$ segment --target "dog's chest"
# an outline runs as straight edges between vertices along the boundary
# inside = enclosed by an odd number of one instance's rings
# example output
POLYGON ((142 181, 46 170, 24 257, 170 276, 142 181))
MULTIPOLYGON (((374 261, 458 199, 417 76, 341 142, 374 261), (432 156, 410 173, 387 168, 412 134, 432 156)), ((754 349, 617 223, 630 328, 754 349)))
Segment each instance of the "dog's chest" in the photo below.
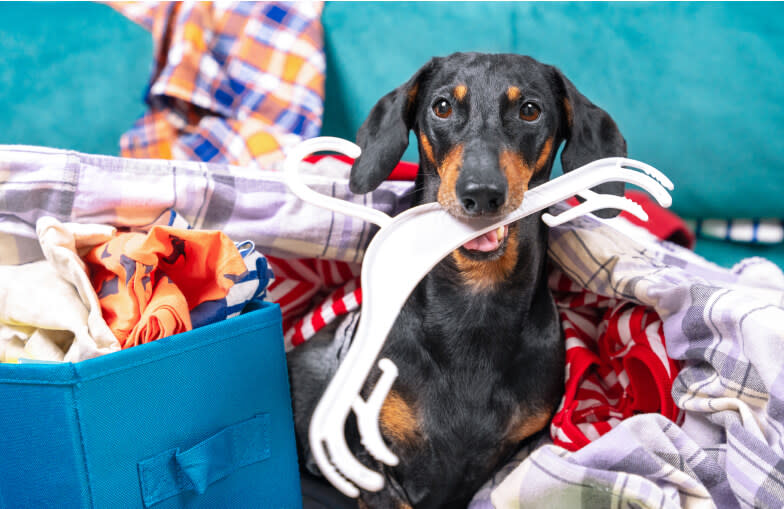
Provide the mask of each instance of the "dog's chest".
MULTIPOLYGON (((515 450, 521 440, 544 427, 549 420, 552 408, 543 407, 532 412, 527 403, 514 384, 507 383, 499 373, 487 367, 472 366, 471 370, 453 370, 446 374, 417 381, 403 372, 393 392, 393 408, 384 406, 381 423, 385 437, 401 461, 397 471, 411 492, 428 485, 432 498, 448 494, 452 501, 472 495, 481 485, 515 450)), ((440 507, 458 507, 450 502, 440 507)))
MULTIPOLYGON (((466 357, 459 360, 453 358, 449 364, 433 364, 415 374, 416 363, 408 363, 400 366, 401 372, 395 387, 406 398, 424 439, 437 442, 471 443, 478 449, 495 447, 499 442, 520 440, 520 428, 527 427, 529 417, 539 421, 541 412, 549 410, 548 395, 555 379, 561 376, 560 370, 556 374, 531 372, 531 364, 522 359, 519 363, 496 363, 488 356, 481 358, 469 358, 466 351, 466 357)), ((516 357, 515 353, 508 352, 508 357, 516 357)))
POLYGON ((524 300, 513 292, 484 301, 474 298, 450 297, 442 288, 428 288, 425 281, 402 309, 380 356, 390 358, 398 367, 399 375, 381 412, 380 421, 382 432, 401 462, 394 470, 403 484, 412 483, 410 490, 438 485, 429 493, 463 493, 469 497, 515 449, 520 441, 546 426, 562 392, 563 349, 558 318, 549 293, 535 296, 544 300, 541 308, 525 310, 518 303, 524 300))
POLYGON ((467 326, 446 325, 442 320, 430 321, 419 312, 416 317, 401 320, 391 334, 383 353, 397 364, 400 373, 393 389, 394 394, 382 415, 390 418, 386 427, 387 435, 404 449, 420 450, 424 448, 438 454, 454 455, 457 462, 473 459, 480 463, 489 463, 509 445, 518 442, 545 425, 557 401, 562 370, 559 330, 532 330, 515 323, 506 324, 485 315, 486 320, 461 318, 467 326), (528 338, 528 334, 535 334, 535 339, 528 338))

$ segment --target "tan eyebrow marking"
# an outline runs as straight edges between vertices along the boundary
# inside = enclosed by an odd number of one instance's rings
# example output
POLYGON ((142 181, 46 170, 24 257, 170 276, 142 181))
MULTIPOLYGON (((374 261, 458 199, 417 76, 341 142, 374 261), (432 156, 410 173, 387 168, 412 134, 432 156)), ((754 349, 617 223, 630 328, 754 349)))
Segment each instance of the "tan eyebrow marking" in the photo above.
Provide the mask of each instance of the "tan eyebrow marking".
POLYGON ((460 102, 464 99, 466 95, 468 90, 466 85, 462 84, 455 87, 454 91, 454 95, 460 102))
POLYGON ((420 133, 420 142, 422 146, 424 152, 428 160, 434 165, 436 165, 436 161, 434 155, 431 143, 424 133, 420 133))
POLYGON ((541 170, 547 162, 552 150, 553 140, 552 136, 546 140, 546 141, 538 158, 535 164, 535 171, 541 170))
POLYGON ((511 103, 512 102, 515 101, 521 97, 521 92, 519 88, 515 86, 510 86, 507 90, 507 97, 511 103))

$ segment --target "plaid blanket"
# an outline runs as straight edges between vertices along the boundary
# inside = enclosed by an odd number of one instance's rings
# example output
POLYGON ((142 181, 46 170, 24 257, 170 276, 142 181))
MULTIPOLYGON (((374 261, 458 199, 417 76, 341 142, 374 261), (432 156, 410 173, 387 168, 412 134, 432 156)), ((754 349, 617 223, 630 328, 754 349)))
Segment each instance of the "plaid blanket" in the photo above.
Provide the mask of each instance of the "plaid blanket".
POLYGON ((652 307, 662 319, 668 355, 683 365, 672 388, 672 398, 685 415, 681 426, 656 414, 643 414, 628 419, 578 451, 572 453, 545 440, 526 449, 476 496, 471 508, 532 506, 573 507, 781 507, 784 502, 784 347, 784 276, 776 265, 762 259, 747 259, 728 272, 673 244, 653 242, 646 238, 635 238, 603 221, 587 217, 551 230, 550 258, 584 288, 609 298, 620 298, 652 307))
MULTIPOLYGON (((163 214, 173 209, 193 229, 218 229, 234 240, 250 240, 263 252, 282 259, 327 259, 357 265, 375 228, 360 220, 329 212, 301 201, 289 191, 275 165, 269 170, 187 161, 145 160, 111 157, 37 147, 0 145, 0 264, 22 264, 42 257, 35 235, 35 221, 46 214, 65 222, 107 224, 144 230, 155 224, 163 214)), ((371 193, 359 196, 350 193, 347 179, 324 176, 334 173, 334 164, 347 165, 331 158, 323 158, 314 163, 303 162, 301 172, 305 183, 318 192, 393 214, 410 206, 410 182, 387 182, 371 193)))

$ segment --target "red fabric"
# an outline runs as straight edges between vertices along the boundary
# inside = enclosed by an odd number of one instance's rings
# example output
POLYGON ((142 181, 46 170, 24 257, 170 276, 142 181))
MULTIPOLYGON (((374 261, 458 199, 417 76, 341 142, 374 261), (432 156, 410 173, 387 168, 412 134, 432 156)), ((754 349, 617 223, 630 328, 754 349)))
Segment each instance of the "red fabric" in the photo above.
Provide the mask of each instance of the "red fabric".
POLYGON ((629 189, 624 195, 638 203, 649 216, 649 220, 645 222, 630 214, 625 212, 621 215, 632 223, 649 231, 661 239, 670 241, 693 250, 696 240, 695 235, 681 218, 669 210, 661 207, 644 192, 629 189))
MULTIPOLYGON (((415 179, 418 169, 418 164, 409 162, 400 161, 388 178, 388 180, 408 180, 412 181, 415 179)), ((318 154, 305 157, 305 161, 313 163, 325 157, 330 157, 353 165, 354 159, 344 155, 336 155, 332 154, 328 155, 324 154, 318 154)))
POLYGON ((563 326, 566 343, 566 373, 564 398, 551 423, 551 437, 556 444, 570 450, 579 449, 610 430, 622 420, 640 413, 657 412, 674 421, 679 418, 679 411, 671 396, 672 384, 678 373, 678 365, 667 356, 661 319, 653 309, 622 300, 606 298, 589 292, 574 282, 558 269, 552 269, 550 276, 550 287, 556 300, 563 326))
POLYGON ((360 265, 331 260, 309 259, 285 259, 267 256, 270 267, 275 275, 275 279, 267 290, 269 300, 279 303, 283 316, 283 326, 285 341, 292 346, 296 346, 307 340, 321 328, 339 316, 358 309, 361 298, 361 291, 359 287, 360 265))

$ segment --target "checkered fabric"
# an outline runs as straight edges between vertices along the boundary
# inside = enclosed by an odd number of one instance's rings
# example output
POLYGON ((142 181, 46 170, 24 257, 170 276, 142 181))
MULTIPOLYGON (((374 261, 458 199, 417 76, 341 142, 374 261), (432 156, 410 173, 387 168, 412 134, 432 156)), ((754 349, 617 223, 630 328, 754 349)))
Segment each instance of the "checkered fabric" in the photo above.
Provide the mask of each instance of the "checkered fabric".
POLYGON ((271 162, 281 160, 284 149, 319 133, 323 108, 325 61, 323 51, 323 36, 320 21, 321 3, 301 2, 183 2, 140 3, 118 2, 111 5, 152 32, 155 43, 155 63, 146 98, 150 110, 121 138, 121 154, 127 157, 196 160, 267 168, 271 162))
MULTIPOLYGON (((302 2, 292 3, 243 2, 227 4, 203 3, 121 3, 112 5, 152 33, 155 41, 155 67, 146 99, 150 109, 121 140, 122 154, 129 157, 197 160, 268 169, 277 167, 287 148, 319 132, 323 107, 325 61, 319 16, 323 4, 302 2)), ((357 308, 359 264, 319 259, 287 259, 270 256, 269 264, 278 277, 270 288, 270 299, 281 304, 287 346, 300 344, 335 316, 357 308)), ((329 172, 328 163, 321 168, 329 172)))
MULTIPOLYGON (((654 310, 660 319, 668 356, 681 365, 671 388, 672 399, 684 415, 680 424, 655 413, 638 414, 625 420, 574 453, 545 440, 525 450, 478 493, 469 508, 540 506, 585 508, 606 507, 675 508, 687 507, 752 508, 784 506, 784 313, 784 275, 774 263, 758 258, 746 260, 727 271, 673 244, 658 242, 615 223, 584 217, 550 230, 550 260, 581 287, 606 299, 621 299, 654 310)), ((652 315, 647 322, 658 327, 652 315)))

